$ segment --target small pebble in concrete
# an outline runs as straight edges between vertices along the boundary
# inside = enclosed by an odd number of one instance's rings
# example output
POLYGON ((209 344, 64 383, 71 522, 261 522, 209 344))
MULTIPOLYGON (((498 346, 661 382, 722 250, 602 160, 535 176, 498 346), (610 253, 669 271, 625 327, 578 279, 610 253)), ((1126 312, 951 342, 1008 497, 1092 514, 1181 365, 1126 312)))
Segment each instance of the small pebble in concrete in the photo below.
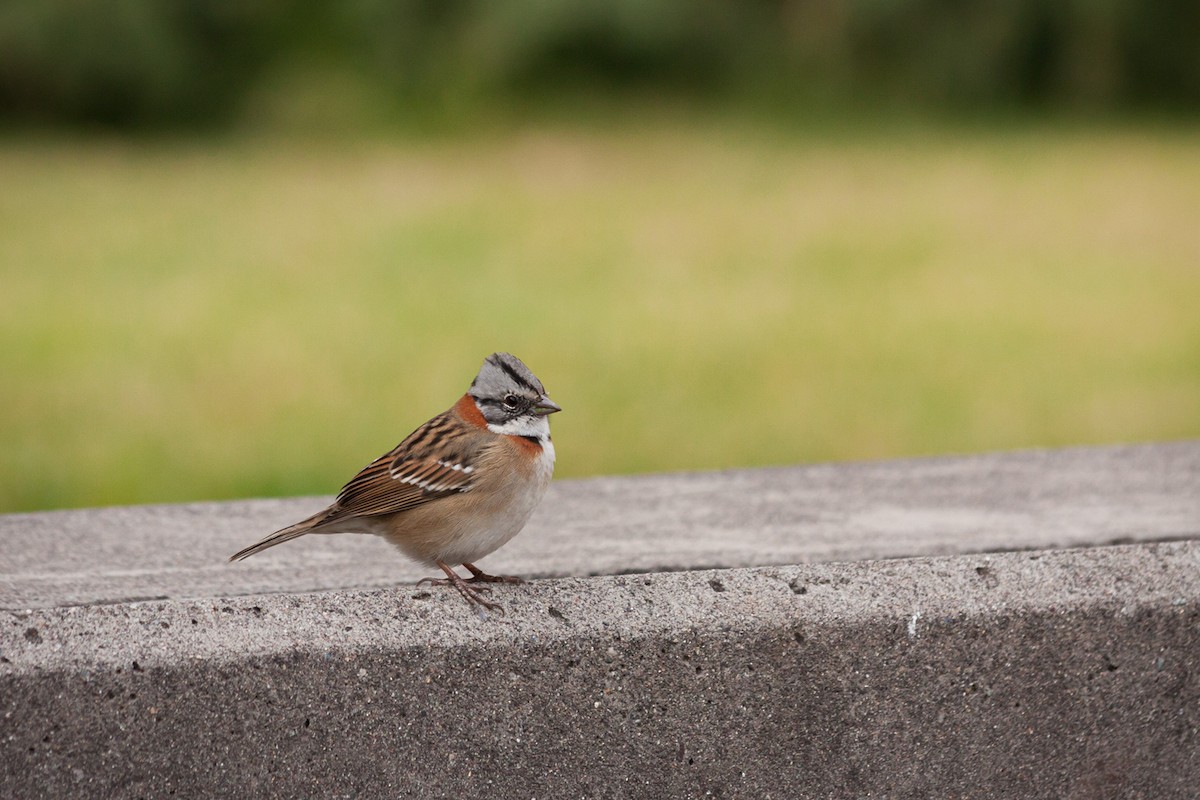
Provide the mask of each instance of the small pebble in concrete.
POLYGON ((917 624, 922 615, 920 611, 916 611, 909 620, 907 626, 907 634, 910 639, 915 639, 917 636, 917 624))

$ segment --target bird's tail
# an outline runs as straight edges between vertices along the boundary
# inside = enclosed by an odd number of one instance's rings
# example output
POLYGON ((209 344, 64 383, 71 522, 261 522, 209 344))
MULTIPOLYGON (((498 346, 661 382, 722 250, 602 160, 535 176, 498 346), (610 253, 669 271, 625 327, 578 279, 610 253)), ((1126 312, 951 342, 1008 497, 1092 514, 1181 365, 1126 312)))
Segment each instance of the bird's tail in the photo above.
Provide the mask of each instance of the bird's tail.
POLYGON ((271 547, 296 538, 312 531, 317 526, 329 518, 329 512, 327 508, 306 519, 277 531, 265 537, 260 541, 241 550, 230 557, 230 561, 239 561, 271 547))

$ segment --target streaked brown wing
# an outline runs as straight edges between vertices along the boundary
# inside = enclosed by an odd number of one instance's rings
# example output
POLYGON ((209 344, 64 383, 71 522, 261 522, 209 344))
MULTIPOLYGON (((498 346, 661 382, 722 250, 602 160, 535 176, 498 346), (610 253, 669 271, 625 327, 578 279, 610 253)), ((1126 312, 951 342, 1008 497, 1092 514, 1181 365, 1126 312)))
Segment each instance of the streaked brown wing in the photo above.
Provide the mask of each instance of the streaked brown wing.
POLYGON ((377 459, 361 471, 342 488, 333 507, 333 518, 342 519, 353 516, 370 516, 395 513, 407 510, 447 495, 471 490, 473 477, 473 452, 478 446, 477 439, 452 420, 448 413, 438 416, 414 432, 393 450, 377 459))

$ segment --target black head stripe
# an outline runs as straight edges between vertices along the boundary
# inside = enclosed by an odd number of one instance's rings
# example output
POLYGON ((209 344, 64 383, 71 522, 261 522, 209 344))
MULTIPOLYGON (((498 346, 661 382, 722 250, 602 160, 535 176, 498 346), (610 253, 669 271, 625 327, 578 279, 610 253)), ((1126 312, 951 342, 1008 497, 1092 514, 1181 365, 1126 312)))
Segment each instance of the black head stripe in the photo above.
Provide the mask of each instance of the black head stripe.
POLYGON ((505 360, 498 356, 494 356, 489 359, 494 359, 492 363, 501 368, 514 382, 528 390, 537 390, 526 378, 521 375, 505 360))

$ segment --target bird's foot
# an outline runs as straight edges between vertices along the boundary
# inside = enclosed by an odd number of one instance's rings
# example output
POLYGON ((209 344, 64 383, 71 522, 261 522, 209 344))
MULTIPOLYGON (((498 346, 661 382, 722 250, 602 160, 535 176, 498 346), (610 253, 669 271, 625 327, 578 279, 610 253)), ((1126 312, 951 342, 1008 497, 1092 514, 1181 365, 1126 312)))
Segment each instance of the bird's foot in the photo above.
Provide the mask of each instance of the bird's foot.
POLYGON ((468 583, 492 583, 523 584, 525 583, 524 579, 516 576, 504 576, 490 575, 477 568, 474 564, 468 563, 462 565, 471 572, 473 577, 465 581, 468 583))
POLYGON ((437 564, 448 577, 439 579, 425 578, 417 582, 419 586, 427 583, 432 586, 453 586, 464 598, 470 604, 474 604, 489 610, 503 612, 503 608, 500 604, 492 602, 483 597, 483 593, 491 593, 491 588, 484 586, 477 587, 469 585, 478 578, 464 579, 443 562, 438 560, 437 564))

